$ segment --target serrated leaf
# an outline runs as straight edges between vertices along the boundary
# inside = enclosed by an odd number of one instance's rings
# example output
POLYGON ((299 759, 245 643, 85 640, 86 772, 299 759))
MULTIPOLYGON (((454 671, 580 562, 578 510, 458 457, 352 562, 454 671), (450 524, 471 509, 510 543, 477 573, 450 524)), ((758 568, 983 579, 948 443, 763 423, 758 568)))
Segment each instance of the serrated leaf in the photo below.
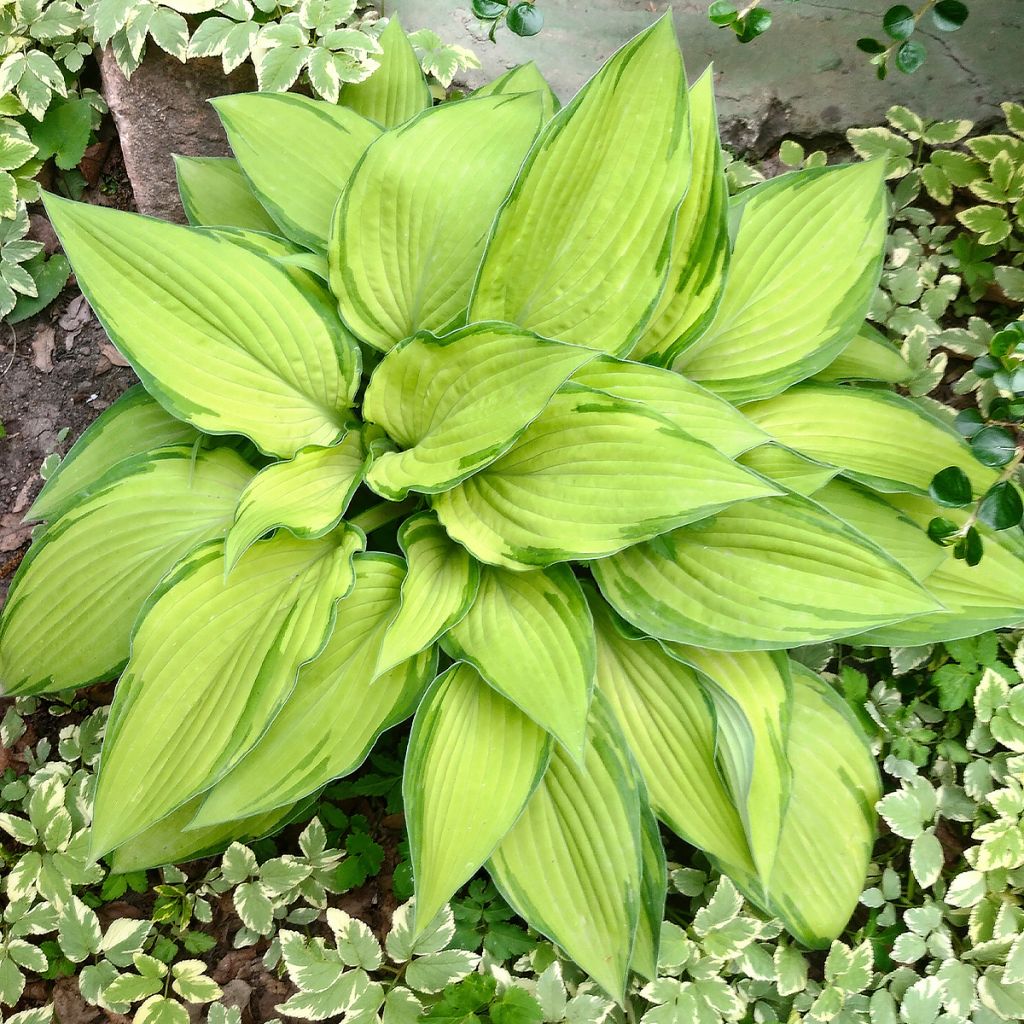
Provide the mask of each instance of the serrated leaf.
POLYGON ((98 919, 94 911, 84 903, 75 895, 58 912, 58 940, 62 951, 66 957, 74 963, 80 963, 101 950, 102 936, 98 919))

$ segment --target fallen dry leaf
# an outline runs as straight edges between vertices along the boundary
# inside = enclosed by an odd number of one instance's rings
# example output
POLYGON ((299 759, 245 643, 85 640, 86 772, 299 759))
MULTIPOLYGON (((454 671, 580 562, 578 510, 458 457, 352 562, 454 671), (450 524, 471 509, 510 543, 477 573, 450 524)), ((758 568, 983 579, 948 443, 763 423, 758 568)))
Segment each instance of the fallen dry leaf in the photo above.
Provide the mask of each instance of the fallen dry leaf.
POLYGON ((108 341, 103 341, 100 346, 100 352, 112 365, 122 367, 128 367, 130 364, 118 350, 108 341))
POLYGON ((35 332, 31 345, 33 353, 33 365, 42 372, 50 373, 53 368, 54 339, 55 337, 53 328, 42 324, 35 332))

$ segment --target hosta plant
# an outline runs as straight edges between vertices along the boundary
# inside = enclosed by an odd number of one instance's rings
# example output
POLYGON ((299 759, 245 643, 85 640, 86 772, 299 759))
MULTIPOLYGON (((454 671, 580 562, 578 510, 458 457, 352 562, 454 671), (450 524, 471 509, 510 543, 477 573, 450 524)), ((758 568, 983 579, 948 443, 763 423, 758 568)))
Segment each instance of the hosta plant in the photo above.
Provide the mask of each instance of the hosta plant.
POLYGON ((562 111, 533 67, 515 69, 469 98, 432 107, 418 73, 385 66, 354 110, 293 95, 236 95, 216 102, 236 160, 181 160, 179 181, 191 228, 51 198, 48 208, 85 294, 143 383, 101 415, 49 480, 29 513, 44 524, 11 589, 0 631, 0 676, 10 694, 56 692, 121 675, 107 728, 96 791, 91 853, 123 871, 195 856, 279 827, 309 795, 359 766, 380 732, 412 716, 404 783, 419 930, 483 866, 511 905, 619 999, 631 970, 653 978, 666 881, 659 821, 700 849, 803 944, 828 945, 854 910, 868 864, 879 784, 870 748, 839 696, 787 650, 853 635, 862 643, 920 645, 1024 620, 1023 542, 992 537, 983 566, 970 567, 927 539, 929 480, 944 465, 960 465, 980 494, 993 480, 946 421, 881 386, 854 386, 877 343, 860 330, 879 276, 886 225, 882 163, 801 169, 728 199, 708 74, 688 90, 670 21, 665 18, 625 46, 562 111))

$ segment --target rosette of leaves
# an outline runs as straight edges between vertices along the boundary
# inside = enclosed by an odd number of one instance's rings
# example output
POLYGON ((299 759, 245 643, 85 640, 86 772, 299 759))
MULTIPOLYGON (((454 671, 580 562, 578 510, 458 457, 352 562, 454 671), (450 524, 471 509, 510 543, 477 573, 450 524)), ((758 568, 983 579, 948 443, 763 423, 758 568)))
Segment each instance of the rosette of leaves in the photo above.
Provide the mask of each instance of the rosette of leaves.
POLYGON ((358 767, 381 732, 414 715, 403 780, 420 930, 482 865, 513 908, 620 999, 630 970, 654 978, 666 878, 658 820, 706 854, 803 943, 826 947, 856 907, 870 853, 879 780, 867 741, 838 694, 786 650, 855 634, 867 643, 922 644, 1024 619, 1020 551, 994 538, 983 570, 971 569, 928 541, 928 484, 938 467, 960 464, 980 492, 992 479, 946 422, 880 386, 850 386, 841 358, 857 340, 879 273, 886 227, 882 164, 818 167, 779 177, 728 201, 708 73, 688 90, 671 22, 664 18, 625 46, 561 112, 533 66, 513 70, 468 99, 432 107, 416 59, 401 49, 338 107, 295 95, 237 95, 216 101, 236 160, 181 160, 178 171, 190 228, 50 198, 49 212, 91 305, 143 382, 97 420, 50 479, 29 513, 46 524, 14 581, 0 627, 0 678, 15 695, 65 690, 120 673, 97 784, 91 851, 137 867, 196 855, 281 826, 297 802, 358 767), (806 382, 831 365, 834 383, 806 382))

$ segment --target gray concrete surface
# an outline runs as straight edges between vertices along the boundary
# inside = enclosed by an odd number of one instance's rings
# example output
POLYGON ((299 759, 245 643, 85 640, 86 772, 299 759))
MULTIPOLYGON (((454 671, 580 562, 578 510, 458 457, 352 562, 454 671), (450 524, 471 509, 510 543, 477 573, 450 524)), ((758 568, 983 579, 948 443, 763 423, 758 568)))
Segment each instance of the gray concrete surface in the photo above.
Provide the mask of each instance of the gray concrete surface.
MULTIPOLYGON (((843 131, 848 126, 882 123, 886 108, 898 102, 934 118, 966 117, 978 121, 994 118, 1003 99, 1024 99, 1024 0, 970 0, 970 17, 960 32, 939 33, 924 20, 917 36, 929 51, 926 64, 912 77, 893 71, 885 82, 877 81, 865 55, 854 48, 857 37, 880 34, 881 15, 895 0, 837 0, 833 2, 765 0, 764 5, 776 19, 766 36, 741 46, 730 31, 713 26, 706 18, 707 0, 677 0, 671 6, 691 79, 714 62, 720 115, 728 142, 760 153, 788 134, 810 138, 843 131)), ((519 63, 534 59, 561 98, 568 99, 615 49, 667 9, 666 0, 536 0, 545 13, 545 29, 534 38, 520 39, 503 30, 492 45, 471 12, 469 0, 386 0, 386 11, 398 10, 407 29, 430 28, 450 40, 473 48, 485 68, 468 76, 474 86, 519 63)))

